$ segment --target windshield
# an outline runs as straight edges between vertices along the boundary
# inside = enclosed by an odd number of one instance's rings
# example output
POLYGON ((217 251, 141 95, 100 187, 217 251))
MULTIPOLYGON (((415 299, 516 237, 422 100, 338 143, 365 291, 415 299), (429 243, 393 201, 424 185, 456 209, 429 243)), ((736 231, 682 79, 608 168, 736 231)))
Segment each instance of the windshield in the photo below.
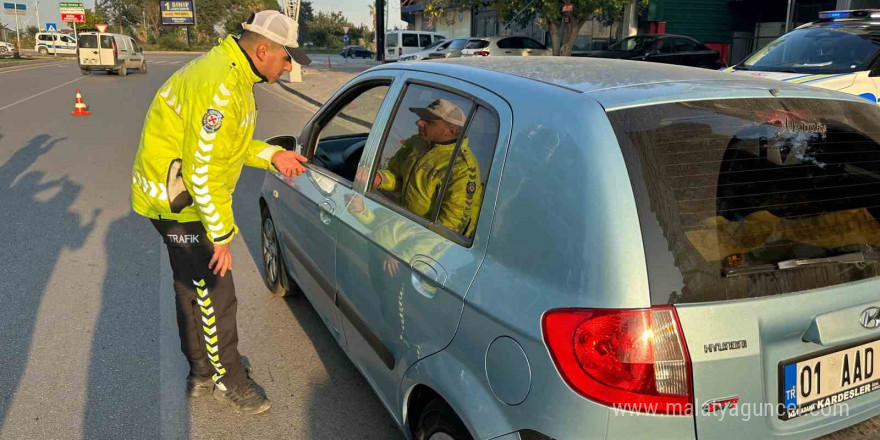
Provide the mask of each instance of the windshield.
POLYGON ((857 28, 839 28, 819 27, 795 30, 775 40, 748 58, 741 64, 750 70, 787 72, 811 74, 824 74, 847 73, 868 70, 869 64, 880 48, 880 32, 857 28))
POLYGON ((79 46, 81 48, 91 49, 98 48, 97 39, 97 35, 80 35, 79 46))
POLYGON ((609 50, 634 51, 642 50, 649 46, 653 42, 654 38, 644 37, 628 37, 610 46, 609 45, 609 50))
POLYGON ((430 50, 434 49, 438 46, 443 43, 445 43, 445 40, 439 40, 424 48, 423 50, 430 50))
POLYGON ((623 152, 637 204, 647 259, 652 304, 714 301, 775 295, 842 284, 880 275, 876 248, 880 247, 880 113, 874 105, 847 101, 767 98, 673 103, 614 111, 609 114, 623 152))
POLYGON ((481 49, 485 48, 489 46, 489 41, 483 40, 469 40, 464 49, 481 49))

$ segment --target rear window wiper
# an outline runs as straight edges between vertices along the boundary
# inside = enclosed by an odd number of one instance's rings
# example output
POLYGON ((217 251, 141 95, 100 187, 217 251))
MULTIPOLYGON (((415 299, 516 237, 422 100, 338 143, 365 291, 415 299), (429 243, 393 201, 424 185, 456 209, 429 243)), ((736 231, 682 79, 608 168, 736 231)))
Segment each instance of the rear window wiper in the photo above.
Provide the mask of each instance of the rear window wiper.
POLYGON ((832 264, 850 264, 863 265, 868 262, 873 261, 880 261, 880 255, 872 249, 867 249, 862 251, 842 254, 829 257, 816 258, 794 259, 781 261, 774 263, 751 266, 737 267, 727 268, 723 270, 723 276, 728 277, 732 277, 771 272, 779 270, 787 270, 810 266, 832 264))

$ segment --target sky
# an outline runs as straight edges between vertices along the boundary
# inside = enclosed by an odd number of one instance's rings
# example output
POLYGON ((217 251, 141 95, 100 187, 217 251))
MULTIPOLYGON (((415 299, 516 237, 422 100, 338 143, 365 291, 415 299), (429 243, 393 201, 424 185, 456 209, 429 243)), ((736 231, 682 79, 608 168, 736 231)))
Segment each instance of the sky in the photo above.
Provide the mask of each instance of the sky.
MULTIPOLYGON (((372 0, 312 0, 313 8, 316 12, 320 11, 325 12, 342 10, 346 17, 356 25, 360 24, 373 25, 368 6, 372 0)), ((23 30, 27 25, 36 25, 35 2, 39 2, 40 20, 43 24, 39 26, 41 30, 45 27, 44 23, 49 22, 57 23, 59 28, 66 27, 65 23, 60 23, 60 13, 58 7, 58 0, 3 0, 3 2, 10 2, 23 3, 27 5, 27 15, 19 18, 23 30)), ((7 24, 11 29, 15 30, 15 17, 11 15, 0 14, 0 22, 7 24)), ((94 8, 94 0, 81 0, 85 8, 94 8)))

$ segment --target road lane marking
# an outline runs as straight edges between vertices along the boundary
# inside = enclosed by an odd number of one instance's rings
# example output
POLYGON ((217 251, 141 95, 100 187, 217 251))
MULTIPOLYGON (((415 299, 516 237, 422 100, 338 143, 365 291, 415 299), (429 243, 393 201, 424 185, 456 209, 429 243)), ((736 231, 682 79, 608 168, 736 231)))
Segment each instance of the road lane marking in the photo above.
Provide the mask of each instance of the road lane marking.
POLYGON ((7 109, 21 103, 25 102, 34 98, 50 92, 80 80, 81 80, 87 77, 83 76, 57 86, 27 97, 15 102, 2 107, 0 107, 0 111, 7 109))
MULTIPOLYGON (((60 65, 54 62, 52 63, 46 63, 35 66, 24 66, 20 68, 16 68, 6 69, 0 70, 0 75, 10 73, 18 72, 28 70, 34 70, 36 69, 50 67, 60 65)), ((61 64, 65 64, 69 62, 66 61, 65 62, 61 62, 61 64)))

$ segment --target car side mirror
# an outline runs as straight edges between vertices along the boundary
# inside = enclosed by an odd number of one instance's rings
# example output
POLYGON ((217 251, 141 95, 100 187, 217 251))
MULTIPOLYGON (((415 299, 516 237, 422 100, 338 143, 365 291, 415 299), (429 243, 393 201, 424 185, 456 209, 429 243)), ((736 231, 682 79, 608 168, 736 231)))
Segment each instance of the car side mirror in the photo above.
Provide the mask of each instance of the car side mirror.
POLYGON ((297 141, 296 137, 288 135, 284 135, 282 136, 277 136, 267 139, 266 143, 277 146, 281 147, 288 151, 297 151, 297 141))

